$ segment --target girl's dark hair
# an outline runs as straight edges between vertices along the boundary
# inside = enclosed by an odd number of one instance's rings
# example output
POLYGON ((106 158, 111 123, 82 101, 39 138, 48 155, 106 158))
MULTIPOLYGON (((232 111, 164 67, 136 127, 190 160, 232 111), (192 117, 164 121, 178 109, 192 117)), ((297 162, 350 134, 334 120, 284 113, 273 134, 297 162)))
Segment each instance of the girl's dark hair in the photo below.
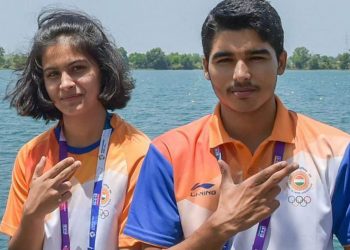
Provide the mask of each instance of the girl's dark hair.
POLYGON ((211 51, 214 38, 217 33, 224 30, 230 30, 251 29, 257 32, 262 40, 268 42, 274 49, 278 58, 284 49, 283 45, 284 41, 284 33, 279 15, 273 7, 265 0, 224 0, 217 5, 209 14, 203 24, 201 33, 203 50, 205 58, 208 60, 211 51))
POLYGON ((37 20, 38 24, 38 29, 34 37, 32 46, 26 62, 18 80, 12 90, 7 89, 7 93, 5 99, 10 99, 10 106, 16 108, 18 114, 25 116, 30 116, 36 119, 52 120, 61 119, 62 114, 54 105, 50 99, 46 90, 44 83, 42 64, 42 57, 46 48, 58 42, 59 38, 63 36, 70 38, 68 42, 78 50, 91 56, 96 62, 99 67, 101 74, 101 87, 99 96, 99 100, 105 108, 111 110, 124 108, 129 100, 131 92, 134 87, 134 82, 130 74, 129 67, 117 50, 117 48, 114 44, 106 35, 100 22, 90 17, 85 13, 70 10, 58 9, 43 10, 39 15, 37 20))

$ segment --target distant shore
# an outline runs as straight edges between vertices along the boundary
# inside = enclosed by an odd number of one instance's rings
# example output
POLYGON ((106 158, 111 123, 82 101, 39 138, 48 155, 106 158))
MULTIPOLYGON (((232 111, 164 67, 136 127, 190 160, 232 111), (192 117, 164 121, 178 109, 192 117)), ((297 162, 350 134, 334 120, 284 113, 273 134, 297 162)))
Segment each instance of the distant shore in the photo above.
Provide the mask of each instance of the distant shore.
MULTIPOLYGON (((203 55, 197 54, 196 53, 190 54, 171 53, 167 54, 160 48, 155 48, 143 53, 134 52, 129 54, 122 46, 118 50, 123 60, 127 62, 132 69, 144 69, 167 70, 185 70, 202 69, 202 61, 203 55)), ((312 54, 306 47, 297 47, 287 61, 287 69, 294 70, 350 70, 350 51, 342 53, 335 57, 317 54, 312 54)), ((5 54, 5 50, 0 46, 0 69, 10 69, 14 70, 23 68, 27 59, 27 54, 5 54)))

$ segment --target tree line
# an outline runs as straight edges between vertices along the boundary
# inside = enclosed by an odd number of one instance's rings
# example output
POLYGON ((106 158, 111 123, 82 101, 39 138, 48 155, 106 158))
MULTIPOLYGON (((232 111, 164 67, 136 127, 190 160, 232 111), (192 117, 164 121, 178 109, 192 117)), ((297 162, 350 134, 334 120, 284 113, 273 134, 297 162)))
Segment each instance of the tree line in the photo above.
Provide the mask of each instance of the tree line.
MULTIPOLYGON (((122 46, 118 50, 124 60, 134 69, 145 69, 176 70, 183 69, 187 70, 192 69, 202 69, 202 56, 198 54, 187 54, 173 53, 167 54, 160 48, 155 48, 150 50, 145 53, 140 53, 136 52, 128 54, 126 50, 122 46)), ((329 69, 350 70, 350 51, 342 53, 335 57, 316 54, 312 54, 306 47, 298 47, 288 59, 287 68, 290 69, 303 69, 308 70, 329 69)), ((20 69, 24 66, 27 56, 26 54, 6 54, 4 49, 0 46, 0 69, 20 69)))
POLYGON ((335 57, 322 55, 318 54, 312 54, 307 48, 303 47, 299 47, 294 50, 292 55, 288 59, 287 69, 303 69, 310 70, 327 69, 346 70, 350 70, 350 51, 339 54, 335 57))

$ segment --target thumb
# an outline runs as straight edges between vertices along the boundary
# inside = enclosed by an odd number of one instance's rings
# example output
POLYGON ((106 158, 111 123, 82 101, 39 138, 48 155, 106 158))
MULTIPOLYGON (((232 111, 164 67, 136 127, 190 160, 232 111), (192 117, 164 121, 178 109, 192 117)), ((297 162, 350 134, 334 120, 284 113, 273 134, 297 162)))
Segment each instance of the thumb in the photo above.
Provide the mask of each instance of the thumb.
POLYGON ((226 186, 230 185, 235 184, 232 178, 232 177, 231 173, 230 168, 226 162, 222 160, 219 160, 218 163, 221 171, 222 177, 220 189, 221 187, 221 189, 225 187, 226 186))
POLYGON ((44 168, 46 161, 46 157, 44 156, 42 156, 40 160, 36 166, 33 174, 33 179, 40 177, 43 173, 44 168))

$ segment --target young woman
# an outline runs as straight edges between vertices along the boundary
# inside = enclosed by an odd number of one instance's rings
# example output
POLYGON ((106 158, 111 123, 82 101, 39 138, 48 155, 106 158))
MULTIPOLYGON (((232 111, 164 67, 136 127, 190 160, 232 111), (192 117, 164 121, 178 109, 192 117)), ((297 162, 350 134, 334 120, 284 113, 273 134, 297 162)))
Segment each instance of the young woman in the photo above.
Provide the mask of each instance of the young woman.
POLYGON ((128 69, 112 41, 106 36, 100 23, 83 13, 66 10, 51 10, 42 12, 38 18, 38 27, 26 65, 15 87, 7 96, 10 100, 11 106, 16 108, 19 114, 47 121, 58 120, 57 125, 26 143, 19 151, 14 165, 12 183, 9 194, 7 207, 0 227, 0 231, 10 236, 9 249, 113 249, 138 247, 134 241, 121 234, 121 230, 124 226, 140 164, 149 146, 149 140, 145 135, 121 119, 118 115, 106 111, 125 107, 134 86, 128 69))

